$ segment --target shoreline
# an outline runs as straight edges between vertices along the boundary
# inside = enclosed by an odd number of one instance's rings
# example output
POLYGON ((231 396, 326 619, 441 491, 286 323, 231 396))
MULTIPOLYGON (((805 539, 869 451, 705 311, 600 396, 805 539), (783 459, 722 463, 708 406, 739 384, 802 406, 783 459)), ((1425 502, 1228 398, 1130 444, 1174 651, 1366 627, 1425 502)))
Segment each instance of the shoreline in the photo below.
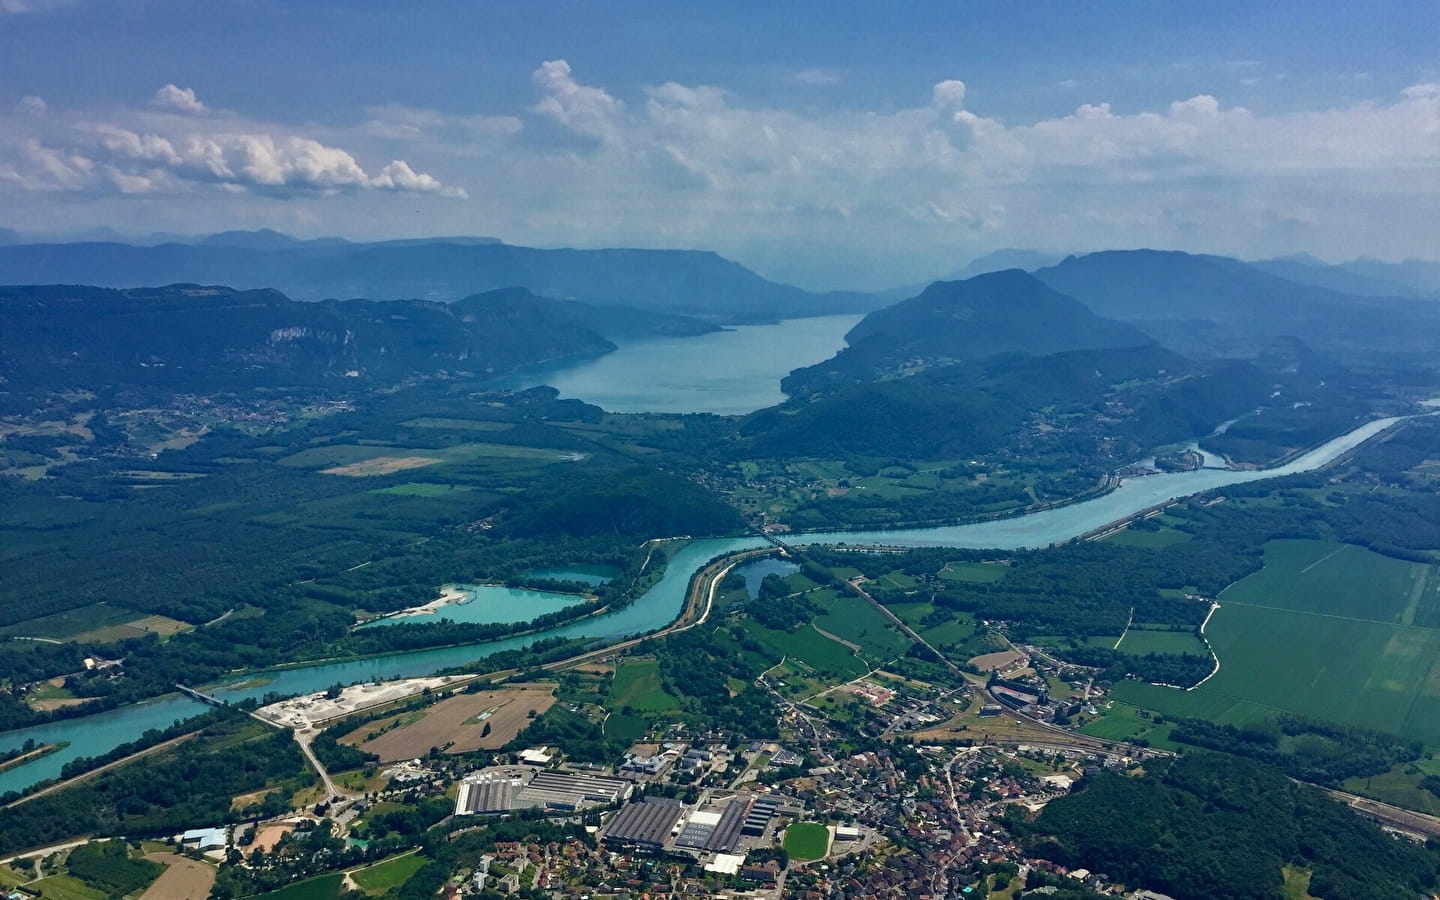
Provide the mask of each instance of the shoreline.
POLYGON ((69 741, 60 741, 41 745, 30 751, 4 761, 0 763, 0 773, 29 763, 64 749, 69 746, 69 741))

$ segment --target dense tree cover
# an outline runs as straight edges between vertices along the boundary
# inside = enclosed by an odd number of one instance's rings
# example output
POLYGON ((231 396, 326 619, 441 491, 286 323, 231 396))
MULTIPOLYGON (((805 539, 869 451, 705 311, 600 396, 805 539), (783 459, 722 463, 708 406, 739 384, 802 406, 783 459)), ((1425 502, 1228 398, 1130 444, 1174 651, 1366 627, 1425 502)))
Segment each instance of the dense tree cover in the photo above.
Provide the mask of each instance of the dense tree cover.
POLYGON ((1013 812, 1007 818, 1032 853, 1072 867, 1083 866, 1125 884, 1151 888, 1184 900, 1207 900, 1221 896, 1235 900, 1281 900, 1283 865, 1299 865, 1313 870, 1309 893, 1324 900, 1391 900, 1433 890, 1440 870, 1440 848, 1425 848, 1389 834, 1314 788, 1296 784, 1276 769, 1236 757, 1199 753, 1168 762, 1150 762, 1143 776, 1131 777, 1107 772, 1080 782, 1070 796, 1050 802, 1030 824, 1013 812))
POLYGON ((316 735, 311 745, 312 752, 326 769, 333 772, 354 769, 379 761, 379 756, 351 745, 339 743, 339 739, 355 729, 355 724, 352 720, 346 719, 324 729, 316 735))
POLYGON ((736 533, 745 530, 739 515, 727 503, 688 479, 652 468, 628 467, 611 470, 594 467, 576 468, 572 470, 560 470, 542 479, 516 502, 502 525, 509 534, 520 537, 551 535, 589 536, 594 535, 621 535, 639 539, 685 535, 701 536, 736 533))
POLYGON ((1381 732, 1320 722, 1289 714, 1283 714, 1275 718, 1241 728, 1197 719, 1180 719, 1173 724, 1170 739, 1179 743, 1254 759, 1273 766, 1302 781, 1339 787, 1347 778, 1382 774, 1397 765, 1417 760, 1424 751, 1420 742, 1405 741, 1381 732))
POLYGON ((653 650, 659 661, 662 684, 669 693, 681 699, 686 720, 699 727, 729 730, 754 738, 777 737, 778 729, 773 700, 752 682, 761 669, 740 649, 753 642, 742 628, 693 628, 653 642, 653 650), (732 694, 730 682, 732 678, 745 682, 745 687, 732 694))
POLYGON ((164 872, 164 866, 149 860, 129 857, 129 848, 124 839, 86 843, 70 852, 65 863, 69 874, 113 897, 121 897, 138 892, 164 872))
POLYGON ((1165 654, 1153 652, 1141 655, 1124 653, 1105 647, 1081 646, 1064 650, 1063 654, 1068 661, 1102 670, 1101 680, 1115 682, 1130 674, 1152 683, 1186 687, 1193 686, 1210 674, 1216 665, 1212 657, 1192 654, 1165 654))
POLYGON ((556 704, 533 721, 504 748, 511 752, 538 745, 563 747, 568 757, 580 762, 609 763, 615 760, 624 747, 608 741, 601 723, 593 722, 582 714, 570 710, 563 704, 556 704))
POLYGON ((303 758, 289 733, 265 730, 244 716, 208 727, 202 736, 98 775, 93 779, 50 795, 35 798, 13 808, 0 809, 0 853, 56 841, 78 834, 139 836, 172 833, 187 828, 219 824, 237 819, 230 802, 234 796, 262 788, 272 781, 295 777, 305 769, 303 758))

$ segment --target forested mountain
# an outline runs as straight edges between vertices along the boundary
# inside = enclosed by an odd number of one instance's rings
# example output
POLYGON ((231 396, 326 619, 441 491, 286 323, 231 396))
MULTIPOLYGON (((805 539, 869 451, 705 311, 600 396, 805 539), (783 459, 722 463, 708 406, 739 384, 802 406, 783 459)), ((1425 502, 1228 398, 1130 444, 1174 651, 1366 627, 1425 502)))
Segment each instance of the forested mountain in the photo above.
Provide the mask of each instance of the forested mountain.
POLYGON ((115 243, 32 244, 0 246, 0 284, 81 283, 120 288, 181 282, 231 285, 240 289, 273 288, 301 301, 360 297, 372 299, 415 298, 447 302, 492 289, 521 285, 540 295, 602 305, 697 316, 720 322, 748 322, 871 309, 883 303, 867 294, 845 292, 817 294, 767 280, 739 264, 710 252, 673 250, 584 250, 517 247, 489 239, 445 238, 360 244, 337 240, 295 241, 272 232, 222 234, 195 244, 169 243, 149 247, 115 243))
POLYGON ((203 386, 230 388, 276 383, 308 383, 345 376, 394 378, 445 370, 484 374, 567 357, 605 352, 615 346, 590 327, 608 313, 543 300, 515 292, 470 298, 455 306, 420 300, 379 302, 360 300, 299 303, 276 291, 183 285, 125 290, 55 285, 0 288, 0 307, 6 324, 0 336, 0 372, 14 386, 54 387, 141 384, 192 389, 203 386))
POLYGON ((1012 269, 954 282, 936 282, 915 297, 868 314, 846 335, 847 347, 830 360, 792 374, 783 385, 788 393, 811 393, 837 381, 868 380, 914 370, 1004 354, 1045 355, 1067 351, 1139 347, 1153 342, 1137 328, 1097 316, 1079 302, 1056 292, 1022 270, 1012 269))
POLYGON ((1242 361, 1202 365, 1152 344, 1133 348, 1079 350, 1035 356, 1014 353, 926 369, 910 376, 877 380, 841 379, 799 381, 820 367, 793 373, 785 388, 811 387, 785 404, 753 413, 742 426, 754 453, 780 455, 858 455, 937 459, 990 453, 1004 448, 1044 467, 1046 459, 1093 460, 1131 455, 1151 446, 1203 434, 1228 417, 1253 408, 1270 394, 1271 381, 1254 367, 1242 361))
POLYGON ((1249 356, 1260 343, 1275 337, 1297 337, 1316 349, 1354 361, 1373 362, 1376 354, 1396 354, 1429 364, 1440 358, 1440 304, 1413 298, 1360 297, 1313 285, 1299 284, 1234 259, 1165 251, 1135 250, 1100 252, 1066 259, 1057 265, 1036 271, 1034 276, 1056 290, 1076 298, 1098 314, 1134 323, 1171 348, 1193 356, 1249 356))

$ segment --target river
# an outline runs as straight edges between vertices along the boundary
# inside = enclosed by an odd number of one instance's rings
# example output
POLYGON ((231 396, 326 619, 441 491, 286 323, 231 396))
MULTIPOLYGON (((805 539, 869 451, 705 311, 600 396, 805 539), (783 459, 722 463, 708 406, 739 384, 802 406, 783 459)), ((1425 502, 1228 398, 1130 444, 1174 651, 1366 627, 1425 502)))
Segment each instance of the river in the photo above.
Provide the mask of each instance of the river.
MULTIPOLYGON (((1117 489, 1094 499, 1018 517, 965 525, 915 529, 819 533, 790 536, 793 543, 842 543, 877 546, 937 546, 1014 549, 1041 547, 1064 541, 1168 500, 1228 485, 1305 472, 1327 464, 1399 420, 1391 418, 1372 421, 1301 456, 1281 468, 1259 471, 1200 470, 1162 474, 1126 480, 1117 489)), ((694 540, 674 554, 661 581, 626 608, 540 634, 466 646, 410 652, 363 660, 306 666, 271 673, 263 683, 244 683, 216 688, 214 694, 230 701, 261 696, 272 691, 290 695, 319 691, 334 683, 351 683, 427 675, 446 668, 474 662, 496 652, 521 648, 542 637, 618 638, 659 629, 673 621, 682 609, 691 575, 714 557, 766 545, 760 537, 694 540)), ((23 789, 43 779, 56 777, 64 763, 81 756, 92 756, 139 737, 145 731, 203 712, 201 703, 184 697, 168 697, 99 714, 0 734, 0 750, 16 748, 32 737, 37 743, 70 742, 67 748, 0 774, 0 793, 23 789)))

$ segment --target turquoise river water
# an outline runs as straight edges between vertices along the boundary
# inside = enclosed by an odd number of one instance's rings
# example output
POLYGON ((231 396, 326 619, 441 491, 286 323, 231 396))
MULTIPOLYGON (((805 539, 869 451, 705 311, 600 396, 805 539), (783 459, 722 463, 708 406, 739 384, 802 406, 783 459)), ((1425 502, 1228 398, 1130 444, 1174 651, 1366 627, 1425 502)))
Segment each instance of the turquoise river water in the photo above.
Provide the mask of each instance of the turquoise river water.
MULTIPOLYGON (((791 536, 793 543, 839 543, 878 546, 940 546, 1017 549, 1060 543, 1159 503, 1227 485, 1309 471, 1329 463, 1398 420, 1374 420, 1303 455, 1283 467, 1261 471, 1196 470, 1126 480, 1114 491, 1091 500, 1015 518, 966 525, 904 530, 822 533, 791 536)), ((628 607, 543 633, 472 645, 410 652, 362 660, 305 666, 269 673, 264 683, 220 685, 213 693, 233 701, 274 692, 289 696, 321 690, 334 683, 352 683, 428 675, 446 668, 471 663, 497 652, 524 647, 541 638, 557 636, 611 640, 659 629, 673 621, 682 608, 691 576, 714 557, 766 545, 760 537, 692 540, 672 557, 662 580, 628 607)), ((0 734, 0 749, 13 749, 33 737, 37 743, 69 742, 68 748, 0 774, 0 793, 23 789, 38 781, 57 776, 63 763, 81 756, 92 756, 139 737, 142 733, 203 712, 201 703, 184 697, 167 697, 89 716, 0 734)))

